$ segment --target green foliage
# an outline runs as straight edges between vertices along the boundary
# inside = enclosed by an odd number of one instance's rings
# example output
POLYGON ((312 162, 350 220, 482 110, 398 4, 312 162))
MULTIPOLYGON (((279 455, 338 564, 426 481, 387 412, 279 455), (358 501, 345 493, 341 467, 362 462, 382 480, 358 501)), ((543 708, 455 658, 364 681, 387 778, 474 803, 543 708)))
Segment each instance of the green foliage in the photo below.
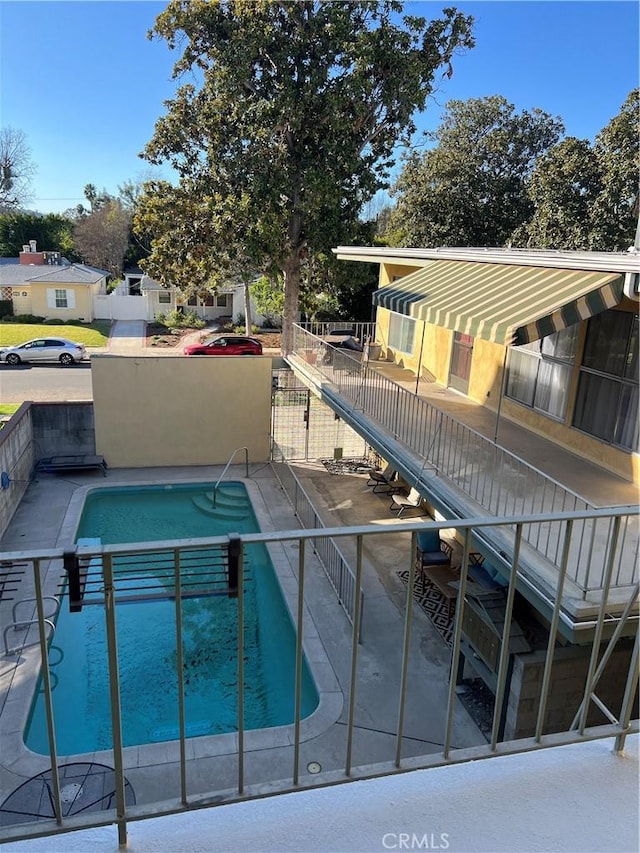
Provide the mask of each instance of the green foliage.
POLYGON ((30 314, 13 315, 6 315, 2 318, 2 322, 6 323, 27 324, 36 324, 43 323, 46 318, 30 314))
POLYGON ((550 149, 538 159, 528 185, 528 195, 535 207, 530 221, 519 227, 513 234, 512 241, 514 245, 536 248, 588 249, 590 244, 591 218, 594 203, 601 189, 599 169, 597 159, 588 141, 568 137, 550 149))
POLYGON ((184 311, 176 308, 165 314, 159 312, 155 316, 156 322, 170 329, 187 328, 193 328, 197 329, 202 328, 207 324, 193 311, 184 311))
POLYGON ((17 258, 23 247, 32 239, 36 240, 38 251, 58 251, 68 260, 72 262, 80 260, 80 256, 73 249, 73 221, 67 217, 59 214, 47 214, 43 216, 37 214, 23 213, 0 214, 0 256, 17 258))
POLYGON ((175 66, 175 75, 195 69, 200 88, 190 81, 179 89, 143 154, 154 165, 169 161, 180 177, 177 187, 165 182, 150 182, 135 219, 136 229, 153 235, 152 254, 144 263, 145 271, 164 284, 199 290, 210 284, 212 276, 237 264, 273 277, 278 270, 285 286, 283 348, 298 310, 301 266, 307 255, 325 252, 341 241, 345 223, 355 222, 363 203, 385 184, 397 143, 408 140, 415 131, 414 114, 425 107, 440 66, 450 71, 455 50, 472 46, 471 19, 449 8, 436 21, 403 14, 403 4, 389 0, 332 3, 302 2, 184 2, 173 0, 157 19, 153 34, 166 40, 170 48, 182 47, 182 54, 175 66))
POLYGON ((389 219, 387 239, 395 245, 428 247, 443 246, 500 246, 505 244, 513 231, 530 218, 533 206, 526 192, 527 181, 537 158, 556 142, 563 130, 562 123, 539 109, 519 112, 500 95, 461 101, 450 101, 438 130, 429 136, 437 145, 421 155, 414 152, 407 159, 402 172, 394 188, 397 204, 389 219))
POLYGON ((599 164, 602 187, 601 191, 593 206, 590 245, 592 249, 622 251, 633 245, 635 231, 640 214, 640 193, 639 186, 640 164, 640 89, 634 89, 628 96, 620 111, 595 138, 594 151, 599 164))

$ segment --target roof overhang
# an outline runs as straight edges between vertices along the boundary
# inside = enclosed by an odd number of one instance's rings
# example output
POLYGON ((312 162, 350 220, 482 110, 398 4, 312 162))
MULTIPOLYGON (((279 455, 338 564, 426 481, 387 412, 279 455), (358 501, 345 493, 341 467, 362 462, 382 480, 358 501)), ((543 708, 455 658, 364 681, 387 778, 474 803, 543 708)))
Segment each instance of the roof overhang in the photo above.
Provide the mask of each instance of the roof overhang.
POLYGON ((508 249, 492 248, 455 248, 445 247, 429 249, 382 247, 340 246, 332 250, 338 259, 363 262, 388 263, 418 266, 426 266, 430 261, 440 259, 495 264, 598 271, 625 273, 640 273, 640 251, 616 252, 593 252, 587 251, 508 249))

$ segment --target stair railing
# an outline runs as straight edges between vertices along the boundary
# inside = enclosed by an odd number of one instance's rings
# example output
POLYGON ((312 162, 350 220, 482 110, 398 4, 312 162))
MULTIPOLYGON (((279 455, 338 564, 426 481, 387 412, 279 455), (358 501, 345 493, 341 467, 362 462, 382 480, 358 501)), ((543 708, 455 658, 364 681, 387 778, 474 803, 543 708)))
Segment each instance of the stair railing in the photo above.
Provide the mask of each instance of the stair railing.
POLYGON ((249 471, 248 448, 244 446, 235 449, 231 455, 223 470, 213 488, 212 502, 215 507, 216 503, 216 499, 217 489, 223 479, 235 456, 240 451, 244 450, 245 454, 245 477, 249 478, 249 471))

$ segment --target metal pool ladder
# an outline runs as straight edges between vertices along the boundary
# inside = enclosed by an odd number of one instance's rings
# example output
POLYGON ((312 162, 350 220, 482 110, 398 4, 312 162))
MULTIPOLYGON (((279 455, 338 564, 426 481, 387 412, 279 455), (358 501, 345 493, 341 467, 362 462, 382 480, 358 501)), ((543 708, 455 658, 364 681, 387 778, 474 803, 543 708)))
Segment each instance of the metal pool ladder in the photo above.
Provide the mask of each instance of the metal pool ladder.
POLYGON ((213 488, 212 502, 215 507, 217 489, 223 479, 235 456, 239 452, 244 450, 245 454, 245 478, 249 478, 249 471, 248 448, 244 446, 235 449, 231 455, 223 470, 213 488))

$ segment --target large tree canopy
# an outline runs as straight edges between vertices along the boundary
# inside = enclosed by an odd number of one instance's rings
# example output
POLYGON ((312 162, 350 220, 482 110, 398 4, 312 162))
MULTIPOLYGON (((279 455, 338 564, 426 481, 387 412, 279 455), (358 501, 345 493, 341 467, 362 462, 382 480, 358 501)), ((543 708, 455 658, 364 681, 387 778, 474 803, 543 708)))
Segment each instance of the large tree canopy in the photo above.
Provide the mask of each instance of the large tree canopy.
POLYGON ((514 232, 512 239, 513 245, 537 248, 588 249, 590 242, 593 205, 601 190, 600 172, 597 158, 588 141, 569 137, 554 146, 539 158, 529 181, 527 190, 534 207, 532 218, 514 232))
POLYGON ((594 148, 600 169, 602 189, 594 204, 592 216, 593 222, 590 244, 591 249, 624 251, 634 243, 634 236, 640 213, 640 89, 635 89, 628 96, 620 111, 596 137, 594 148))
POLYGON ((519 113, 500 95, 463 101, 449 101, 441 125, 430 137, 435 146, 421 155, 415 152, 410 155, 394 188, 397 204, 389 220, 388 238, 402 246, 503 246, 515 228, 528 220, 533 209, 526 191, 526 181, 537 158, 557 141, 563 130, 562 123, 539 109, 519 113))
POLYGON ((36 240, 38 251, 59 251, 66 258, 71 261, 81 260, 74 250, 73 241, 74 222, 62 214, 48 214, 44 215, 14 212, 0 215, 0 256, 16 258, 25 246, 32 239, 36 240))
POLYGON ((118 199, 110 199, 98 207, 95 211, 83 216, 76 221, 74 231, 74 245, 78 253, 87 264, 109 271, 116 278, 122 274, 124 258, 128 249, 131 223, 131 213, 124 208, 118 199))
POLYGON ((435 21, 402 14, 403 4, 389 0, 377 2, 328 2, 264 0, 173 0, 157 20, 153 33, 184 52, 175 67, 175 74, 193 70, 199 82, 181 86, 143 154, 151 163, 169 162, 179 175, 179 187, 152 183, 135 222, 156 236, 147 269, 162 282, 180 284, 193 272, 201 272, 200 284, 205 284, 208 271, 240 241, 257 269, 282 272, 285 289, 283 348, 289 350, 291 324, 297 316, 301 265, 308 254, 326 251, 340 241, 343 223, 354 223, 363 204, 385 182, 395 144, 409 139, 416 129, 412 117, 425 106, 439 68, 451 74, 451 61, 457 48, 472 46, 471 19, 449 8, 435 21))

